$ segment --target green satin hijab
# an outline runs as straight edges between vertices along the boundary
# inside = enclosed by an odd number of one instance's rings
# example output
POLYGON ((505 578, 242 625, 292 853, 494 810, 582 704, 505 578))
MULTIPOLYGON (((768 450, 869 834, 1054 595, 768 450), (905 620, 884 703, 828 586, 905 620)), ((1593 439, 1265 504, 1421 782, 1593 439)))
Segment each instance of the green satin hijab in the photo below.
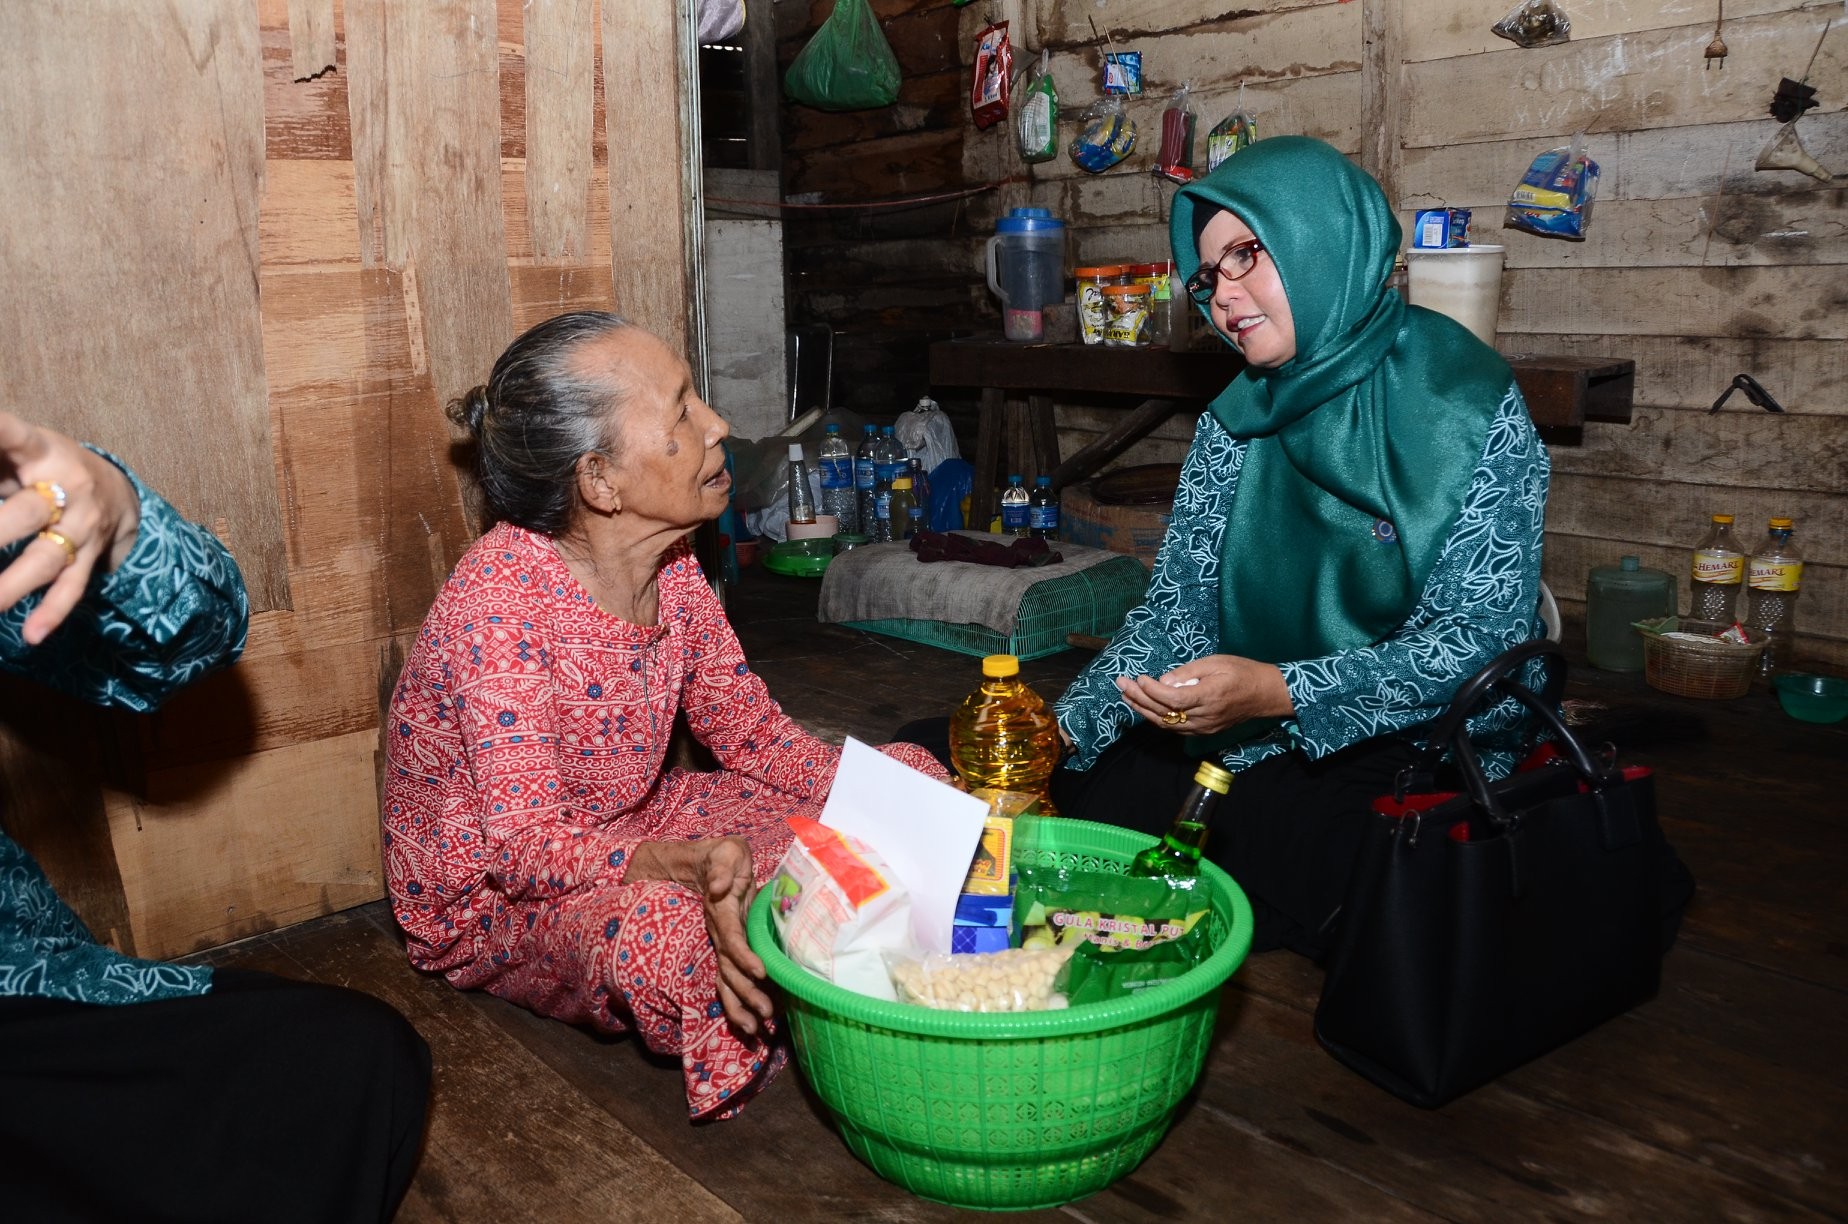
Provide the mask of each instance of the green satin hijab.
POLYGON ((1331 146, 1309 138, 1286 136, 1256 142, 1177 194, 1170 223, 1177 269, 1200 266, 1197 235, 1217 210, 1230 210, 1253 231, 1279 272, 1294 321, 1298 353, 1276 369, 1246 368, 1208 407, 1230 435, 1249 441, 1223 540, 1219 586, 1222 651, 1272 663, 1306 659, 1380 643, 1409 616, 1455 522, 1512 374, 1504 359, 1451 318, 1406 304, 1388 285, 1402 231, 1377 183, 1331 146))

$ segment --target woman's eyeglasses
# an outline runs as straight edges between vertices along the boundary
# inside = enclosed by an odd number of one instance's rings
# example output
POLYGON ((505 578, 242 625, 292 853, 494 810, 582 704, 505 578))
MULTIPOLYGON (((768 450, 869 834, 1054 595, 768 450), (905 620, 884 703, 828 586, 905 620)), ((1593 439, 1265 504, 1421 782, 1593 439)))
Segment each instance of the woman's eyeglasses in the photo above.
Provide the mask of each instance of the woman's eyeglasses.
POLYGON ((1225 251, 1216 262, 1204 265, 1185 281, 1185 287, 1191 299, 1198 304, 1206 304, 1212 297, 1220 278, 1235 281, 1245 276, 1255 267, 1258 254, 1265 250, 1261 241, 1254 238, 1234 245, 1225 251))

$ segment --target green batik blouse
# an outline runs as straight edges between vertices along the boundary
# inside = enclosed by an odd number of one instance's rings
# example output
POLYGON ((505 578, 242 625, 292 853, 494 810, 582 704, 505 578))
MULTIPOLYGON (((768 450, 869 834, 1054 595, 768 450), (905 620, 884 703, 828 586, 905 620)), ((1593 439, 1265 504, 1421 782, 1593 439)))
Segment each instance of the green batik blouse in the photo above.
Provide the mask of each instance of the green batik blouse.
MULTIPOLYGON (((119 569, 96 581, 63 625, 35 649, 21 639, 22 624, 40 597, 33 594, 0 617, 0 670, 29 678, 92 703, 146 712, 190 682, 235 660, 244 647, 249 606, 240 574, 225 547, 204 528, 189 522, 123 467, 139 498, 140 516, 135 544, 119 569)), ((97 943, 78 917, 59 899, 34 859, 0 832, 0 996, 36 996, 99 1004, 124 1004, 206 993, 211 971, 127 957, 97 943)), ((24 542, 0 551, 0 569, 10 563, 24 542)))
MULTIPOLYGON (((1517 387, 1510 385, 1497 412, 1459 515, 1413 610, 1397 631, 1370 647, 1279 664, 1297 713, 1268 734, 1237 745, 1218 758, 1234 772, 1294 747, 1314 760, 1366 739, 1408 731, 1441 712, 1459 684, 1507 648, 1543 635, 1538 613, 1543 524, 1550 464, 1517 387)), ((1222 535, 1237 490, 1246 441, 1229 436, 1211 414, 1202 414, 1177 489, 1172 520, 1158 555, 1145 602, 1132 611, 1108 645, 1054 705, 1059 722, 1075 748, 1068 767, 1085 769, 1138 720, 1114 685, 1115 676, 1161 675, 1184 662, 1220 652, 1218 588, 1222 535)), ((1525 721, 1523 708, 1510 699, 1472 718, 1468 730, 1490 777, 1506 776, 1516 763, 1525 721)), ((1289 523, 1276 522, 1275 538, 1253 543, 1262 548, 1289 548, 1289 523)), ((1396 535, 1387 524, 1376 532, 1380 547, 1397 547, 1396 535)))

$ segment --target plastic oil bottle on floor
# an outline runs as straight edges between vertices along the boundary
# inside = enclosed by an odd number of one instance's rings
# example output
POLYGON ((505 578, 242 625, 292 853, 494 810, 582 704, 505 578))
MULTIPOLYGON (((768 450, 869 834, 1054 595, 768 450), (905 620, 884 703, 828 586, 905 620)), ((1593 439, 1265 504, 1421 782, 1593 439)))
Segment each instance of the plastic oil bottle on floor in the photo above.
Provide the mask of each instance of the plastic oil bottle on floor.
POLYGON ((983 682, 952 715, 949 735, 951 759, 956 771, 970 789, 989 788, 1039 795, 1043 812, 1049 808, 1048 784, 1060 755, 1060 740, 1054 716, 1040 696, 1018 678, 1020 660, 1012 654, 987 655, 982 662, 983 682))
POLYGON ((1730 625, 1743 610, 1735 605, 1746 573, 1744 553, 1732 531, 1734 515, 1716 514, 1711 517, 1710 529, 1696 546, 1691 563, 1691 600, 1689 616, 1694 619, 1730 625))

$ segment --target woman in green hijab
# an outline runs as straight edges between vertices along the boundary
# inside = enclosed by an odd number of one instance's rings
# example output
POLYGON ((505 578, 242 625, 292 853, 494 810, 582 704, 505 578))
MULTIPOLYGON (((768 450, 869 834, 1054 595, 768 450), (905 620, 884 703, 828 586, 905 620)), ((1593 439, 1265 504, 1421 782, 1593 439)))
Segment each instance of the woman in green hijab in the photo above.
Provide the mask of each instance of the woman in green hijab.
MULTIPOLYGON (((1440 712, 1459 683, 1508 647, 1539 636, 1539 572, 1548 464, 1506 361, 1450 318, 1409 305, 1387 284, 1402 233, 1379 186, 1328 144, 1285 136, 1255 143, 1176 195, 1170 229, 1176 265, 1195 269, 1188 293, 1248 366, 1202 414, 1146 600, 1056 705, 1070 753, 1052 792, 1063 813, 1162 832, 1203 756, 1238 774, 1207 852, 1247 888, 1259 917, 1256 948, 1289 945, 1315 955, 1327 947, 1367 807, 1417 749, 1416 727, 1440 712)), ((1509 771, 1523 718, 1511 702, 1471 722, 1486 767, 1509 771)))

